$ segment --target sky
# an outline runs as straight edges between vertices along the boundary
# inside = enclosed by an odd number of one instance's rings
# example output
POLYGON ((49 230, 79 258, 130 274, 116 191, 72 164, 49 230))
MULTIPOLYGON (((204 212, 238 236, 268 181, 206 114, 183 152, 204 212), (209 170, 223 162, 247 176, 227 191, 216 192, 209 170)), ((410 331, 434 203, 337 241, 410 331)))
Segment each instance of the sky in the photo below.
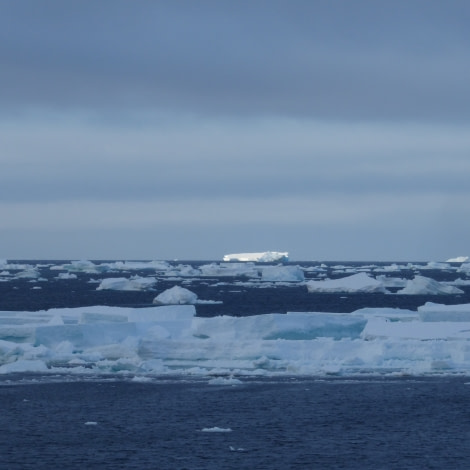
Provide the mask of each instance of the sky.
POLYGON ((287 250, 292 260, 440 261, 470 253, 470 2, 466 0, 133 0, 3 0, 0 4, 0 259, 220 259, 227 253, 287 250))

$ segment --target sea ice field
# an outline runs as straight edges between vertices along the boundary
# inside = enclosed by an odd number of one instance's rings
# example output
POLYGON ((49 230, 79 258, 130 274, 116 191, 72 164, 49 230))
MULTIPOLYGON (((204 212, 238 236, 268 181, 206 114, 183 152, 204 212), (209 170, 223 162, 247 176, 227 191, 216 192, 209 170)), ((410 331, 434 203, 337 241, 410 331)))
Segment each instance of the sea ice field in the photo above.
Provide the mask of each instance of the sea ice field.
POLYGON ((198 377, 216 385, 232 385, 252 377, 286 377, 383 375, 387 376, 470 375, 470 265, 467 258, 439 262, 369 263, 289 262, 283 252, 280 257, 241 261, 234 255, 227 255, 231 261, 34 261, 0 260, 0 375, 6 380, 19 375, 35 374, 44 377, 84 377, 121 376, 137 383, 164 377, 198 377))

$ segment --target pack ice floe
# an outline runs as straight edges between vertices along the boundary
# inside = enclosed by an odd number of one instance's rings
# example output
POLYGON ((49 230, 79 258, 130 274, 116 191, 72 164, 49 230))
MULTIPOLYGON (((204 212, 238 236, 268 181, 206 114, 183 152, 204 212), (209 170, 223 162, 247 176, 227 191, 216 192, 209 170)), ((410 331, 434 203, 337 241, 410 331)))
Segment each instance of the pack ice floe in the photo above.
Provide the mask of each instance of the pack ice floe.
POLYGON ((350 314, 340 314, 317 312, 297 312, 239 317, 221 316, 210 318, 196 317, 195 305, 177 305, 142 308, 90 307, 71 308, 34 312, 0 312, 0 373, 28 372, 78 374, 116 374, 136 376, 185 375, 228 376, 260 375, 265 376, 381 373, 400 374, 470 373, 470 303, 450 306, 428 303, 413 311, 385 308, 358 310, 350 314))

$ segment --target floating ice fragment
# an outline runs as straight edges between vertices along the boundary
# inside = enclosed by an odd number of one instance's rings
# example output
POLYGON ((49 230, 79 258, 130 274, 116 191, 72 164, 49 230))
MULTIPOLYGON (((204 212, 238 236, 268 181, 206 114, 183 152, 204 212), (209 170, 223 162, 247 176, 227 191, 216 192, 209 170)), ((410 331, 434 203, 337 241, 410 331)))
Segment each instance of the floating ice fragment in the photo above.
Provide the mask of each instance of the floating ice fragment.
POLYGON ((196 294, 187 289, 183 288, 179 286, 175 286, 171 288, 164 291, 156 297, 153 301, 154 304, 161 305, 175 305, 196 304, 198 299, 196 294))
POLYGON ((389 292, 385 288, 382 282, 371 277, 364 273, 360 273, 334 280, 308 281, 306 285, 309 292, 314 293, 321 292, 326 293, 347 292, 349 293, 360 292, 375 293, 373 292, 381 293, 385 293, 389 292))
POLYGON ((240 380, 232 377, 227 378, 223 377, 216 377, 216 378, 209 380, 208 384, 211 385, 238 385, 244 383, 240 380))
POLYGON ((80 260, 78 261, 73 261, 69 264, 59 265, 54 265, 50 267, 50 270, 64 270, 70 272, 82 272, 91 274, 101 272, 97 265, 90 261, 86 260, 80 260))
POLYGON ((427 269, 446 270, 451 268, 451 267, 448 263, 431 261, 424 266, 420 266, 421 269, 427 269))
POLYGON ((145 269, 160 271, 166 271, 172 267, 165 261, 117 261, 119 262, 108 263, 104 263, 100 266, 104 267, 109 270, 119 270, 123 271, 138 270, 147 270, 145 269))
POLYGON ((302 270, 299 266, 270 266, 262 268, 262 274, 261 281, 280 282, 304 282, 304 274, 302 270))
POLYGON ((84 423, 86 426, 96 426, 98 423, 94 421, 88 421, 84 423))
POLYGON ((222 433, 232 432, 232 429, 230 428, 210 427, 212 428, 205 428, 201 429, 201 432, 222 433))
POLYGON ((38 270, 34 268, 29 268, 15 274, 15 277, 19 279, 36 279, 40 277, 40 274, 38 270))
POLYGON ((144 278, 135 276, 128 279, 123 277, 117 278, 109 278, 103 279, 99 285, 96 290, 110 290, 133 291, 142 291, 153 288, 156 283, 156 278, 144 278))
POLYGON ((65 272, 67 273, 59 273, 56 279, 65 280, 70 280, 77 279, 77 275, 76 274, 65 272))
POLYGON ((397 294, 406 295, 423 295, 454 294, 460 294, 465 293, 461 290, 456 287, 444 284, 427 277, 416 275, 414 279, 408 280, 405 287, 397 292, 397 294))
POLYGON ((135 375, 131 380, 132 382, 137 383, 148 383, 152 382, 152 378, 145 376, 139 376, 135 375))
POLYGON ((200 266, 200 271, 203 276, 220 277, 243 277, 256 278, 259 276, 258 269, 253 263, 212 263, 200 266))
POLYGON ((467 274, 468 275, 470 275, 470 263, 463 263, 458 270, 458 272, 463 272, 467 274))

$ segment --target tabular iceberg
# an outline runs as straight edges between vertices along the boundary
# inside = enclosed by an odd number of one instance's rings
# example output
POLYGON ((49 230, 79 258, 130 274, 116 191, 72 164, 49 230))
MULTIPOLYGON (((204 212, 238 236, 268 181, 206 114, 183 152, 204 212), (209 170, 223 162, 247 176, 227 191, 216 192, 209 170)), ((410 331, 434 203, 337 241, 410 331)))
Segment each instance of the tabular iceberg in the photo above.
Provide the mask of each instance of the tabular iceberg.
POLYGON ((459 256, 457 257, 448 259, 447 262, 458 263, 463 263, 468 261, 469 259, 469 257, 467 256, 459 256))
POLYGON ((277 262, 279 261, 284 262, 288 261, 288 252, 282 252, 268 251, 266 252, 243 253, 233 254, 229 254, 223 256, 223 261, 229 262, 227 261, 257 262, 277 262))

